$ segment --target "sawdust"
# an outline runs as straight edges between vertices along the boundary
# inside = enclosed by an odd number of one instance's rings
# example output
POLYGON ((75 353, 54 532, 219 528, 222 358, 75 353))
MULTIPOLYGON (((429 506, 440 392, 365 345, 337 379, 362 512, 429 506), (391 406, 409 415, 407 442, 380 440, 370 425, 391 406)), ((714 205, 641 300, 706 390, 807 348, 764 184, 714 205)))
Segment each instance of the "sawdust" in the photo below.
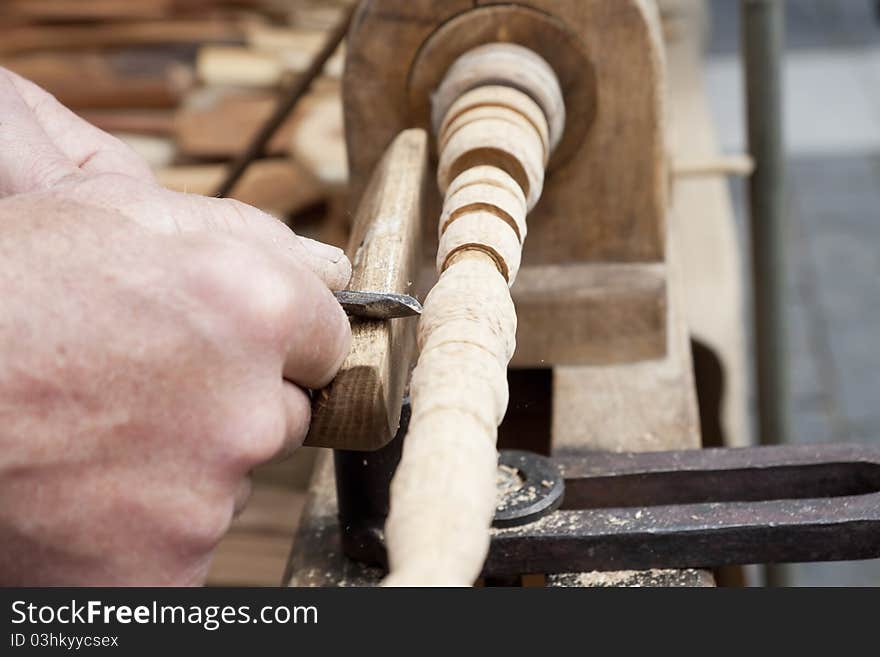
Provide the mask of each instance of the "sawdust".
POLYGON ((641 571, 628 570, 608 572, 596 571, 581 573, 564 574, 553 576, 553 585, 563 587, 678 587, 711 586, 710 579, 706 577, 705 572, 694 569, 677 570, 673 569, 650 569, 641 571))
POLYGON ((524 481, 516 468, 503 464, 499 464, 497 469, 496 480, 496 487, 498 498, 497 511, 504 511, 518 495, 523 486, 524 481))
POLYGON ((509 507, 518 506, 525 503, 529 503, 535 501, 538 497, 536 488, 532 485, 523 486, 510 494, 505 495, 496 506, 497 511, 504 511, 509 507))

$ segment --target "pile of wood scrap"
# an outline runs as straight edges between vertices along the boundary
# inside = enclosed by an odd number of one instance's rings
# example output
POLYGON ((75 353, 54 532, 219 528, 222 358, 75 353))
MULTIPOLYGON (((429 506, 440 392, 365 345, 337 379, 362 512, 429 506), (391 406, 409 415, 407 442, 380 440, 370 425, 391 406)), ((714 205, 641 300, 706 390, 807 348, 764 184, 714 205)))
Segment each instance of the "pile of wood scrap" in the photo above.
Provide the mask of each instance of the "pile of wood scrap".
MULTIPOLYGON (((35 0, 7 0, 0 5, 0 64, 36 82, 92 123, 124 139, 150 162, 162 183, 172 189, 211 195, 222 179, 229 161, 241 152, 273 110, 280 91, 305 68, 322 45, 329 30, 345 15, 349 0, 35 0)), ((269 145, 265 158, 253 165, 230 195, 291 222, 305 210, 330 207, 336 213, 347 177, 340 97, 343 46, 332 58, 310 92, 269 145)), ((315 221, 313 212, 311 223, 297 229, 337 243, 344 238, 344 230, 315 221)))
MULTIPOLYGON (((273 110, 280 93, 307 66, 335 25, 344 17, 352 0, 27 0, 4 0, 0 5, 0 64, 34 81, 92 123, 122 138, 149 161, 162 185, 181 191, 210 195, 217 189, 232 159, 239 155, 273 110)), ((264 157, 253 163, 230 195, 287 221, 297 232, 344 246, 347 229, 343 207, 347 172, 340 96, 343 44, 268 147, 264 157)), ((279 584, 303 501, 313 455, 303 449, 288 462, 255 472, 253 500, 218 549, 209 583, 232 585, 275 585, 279 584)))

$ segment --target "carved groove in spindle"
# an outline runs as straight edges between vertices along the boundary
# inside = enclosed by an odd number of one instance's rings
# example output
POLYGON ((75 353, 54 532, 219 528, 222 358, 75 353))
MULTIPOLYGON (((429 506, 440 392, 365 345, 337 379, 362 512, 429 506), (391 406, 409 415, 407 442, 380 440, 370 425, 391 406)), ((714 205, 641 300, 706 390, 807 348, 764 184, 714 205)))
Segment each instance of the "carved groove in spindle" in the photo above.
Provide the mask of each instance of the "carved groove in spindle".
POLYGON ((484 118, 494 111, 500 112, 499 117, 508 116, 515 122, 524 121, 536 131, 541 139, 545 154, 545 163, 551 149, 547 122, 539 105, 526 93, 510 87, 495 85, 477 87, 463 95, 452 105, 444 118, 438 133, 438 151, 442 151, 452 132, 461 126, 478 118, 484 118))
POLYGON ((493 204, 481 202, 475 202, 460 207, 449 213, 445 221, 440 228, 441 236, 448 226, 457 219, 469 213, 482 211, 492 213, 509 225, 514 232, 519 242, 522 243, 523 239, 516 221, 511 215, 502 208, 493 204))
MULTIPOLYGON (((442 152, 448 142, 452 138, 462 129, 479 121, 489 119, 504 122, 509 124, 518 130, 534 130, 533 125, 520 113, 505 107, 488 105, 472 109, 463 114, 457 120, 450 123, 448 130, 440 136, 439 147, 442 152)), ((541 145, 542 161, 545 164, 548 156, 546 145, 542 141, 541 145)))
POLYGON ((442 237, 449 224, 467 212, 484 211, 492 212, 511 226, 522 244, 527 232, 526 220, 526 207, 521 197, 504 187, 488 184, 480 184, 476 183, 462 187, 458 187, 454 193, 447 192, 440 219, 438 223, 438 237, 442 237))
POLYGON ((463 153, 449 165, 444 179, 453 179, 475 166, 486 164, 501 169, 515 180, 517 184, 523 191, 527 199, 531 188, 529 178, 524 167, 516 156, 506 151, 490 147, 484 147, 470 150, 463 153))
POLYGON ((447 199, 470 185, 484 184, 499 188, 513 195, 521 205, 525 214, 527 207, 527 202, 521 188, 507 172, 499 168, 487 165, 480 165, 467 170, 455 177, 449 185, 446 191, 447 199))
POLYGON ((512 43, 495 43, 477 47, 458 58, 450 68, 440 86, 432 96, 432 111, 435 134, 439 134, 442 122, 453 103, 467 93, 481 86, 505 86, 519 91, 527 95, 541 108, 548 126, 551 149, 555 148, 561 138, 565 122, 565 109, 561 89, 554 71, 544 59, 527 48, 512 43))
POLYGON ((450 107, 443 119, 437 134, 442 135, 448 125, 466 111, 479 107, 488 106, 494 106, 514 108, 528 119, 543 138, 546 134, 549 140, 548 126, 543 111, 530 95, 528 91, 507 85, 503 82, 496 84, 486 82, 472 88, 457 99, 450 107))

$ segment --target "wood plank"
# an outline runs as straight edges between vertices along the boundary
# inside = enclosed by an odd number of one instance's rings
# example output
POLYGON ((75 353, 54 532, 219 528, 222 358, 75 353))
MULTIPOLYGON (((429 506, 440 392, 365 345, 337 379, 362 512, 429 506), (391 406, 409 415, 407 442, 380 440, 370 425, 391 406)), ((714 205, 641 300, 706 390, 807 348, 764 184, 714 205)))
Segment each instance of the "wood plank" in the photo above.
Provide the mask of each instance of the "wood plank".
MULTIPOLYGON (((174 132, 179 150, 184 155, 203 158, 228 158, 239 154, 248 144, 259 129, 271 115, 277 103, 277 95, 269 92, 212 89, 201 90, 190 95, 185 107, 180 110, 175 118, 174 132)), ((338 95, 338 84, 319 81, 315 90, 302 100, 270 141, 266 150, 266 155, 280 155, 288 152, 295 128, 302 118, 314 111, 317 100, 325 95, 338 95)))
MULTIPOLYGON (((310 432, 304 444, 349 449, 375 449, 390 441, 397 429, 404 390, 409 372, 403 364, 413 362, 416 320, 409 318, 384 321, 353 319, 351 351, 333 382, 315 396, 310 432)), ((423 202, 427 168, 427 136, 422 130, 406 130, 395 139, 376 171, 358 209, 347 251, 354 265, 350 289, 413 294, 420 252, 423 202)))
POLYGON ((306 168, 317 179, 327 186, 341 189, 345 187, 349 178, 348 164, 345 141, 342 102, 339 94, 329 93, 318 93, 303 100, 305 104, 298 114, 298 120, 292 129, 289 144, 289 150, 292 156, 306 168))
POLYGON ((78 25, 20 26, 0 29, 0 55, 7 55, 44 50, 54 51, 67 49, 123 47, 181 43, 188 44, 208 42, 242 42, 244 37, 244 27, 237 22, 220 20, 162 20, 101 23, 90 25, 78 25))
POLYGON ((666 349, 666 274, 664 265, 652 264, 585 263, 578 264, 533 266, 521 269, 512 291, 518 317, 517 346, 511 365, 515 367, 545 367, 553 363, 582 364, 601 364, 642 360, 662 357, 666 349))
POLYGON ((125 19, 161 19, 172 7, 175 0, 128 0, 124 3, 117 0, 6 0, 0 8, 0 18, 40 21, 112 20, 125 19))
POLYGON ((141 157, 142 157, 151 168, 156 169, 169 166, 176 156, 176 150, 173 141, 167 137, 119 132, 114 135, 125 143, 141 157))
POLYGON ((266 9, 273 9, 272 0, 4 0, 0 8, 0 17, 11 20, 55 22, 66 21, 106 21, 140 19, 161 19, 169 16, 183 14, 197 15, 225 7, 260 9, 262 4, 266 9))
POLYGON ((342 552, 332 453, 328 450, 322 450, 317 459, 300 525, 296 533, 288 565, 281 584, 293 587, 325 587, 376 586, 383 574, 380 569, 368 567, 346 558, 342 552))
POLYGON ((107 132, 124 132, 132 134, 137 134, 157 136, 170 136, 174 128, 174 112, 165 110, 126 109, 113 110, 82 110, 78 112, 81 117, 93 125, 107 132))
MULTIPOLYGON (((255 51, 263 53, 270 53, 280 58, 289 70, 299 72, 305 70, 320 50, 327 38, 328 31, 337 23, 333 23, 326 28, 320 29, 305 29, 301 27, 284 27, 261 25, 256 25, 248 28, 246 34, 247 46, 255 51)), ((343 41, 325 65, 323 74, 336 79, 341 78, 344 66, 345 45, 343 41)))
MULTIPOLYGON (((281 218, 295 213, 319 202, 326 196, 325 188, 297 163, 287 159, 265 159, 252 163, 229 196, 254 206, 281 218)), ((177 191, 207 195, 212 195, 226 174, 229 165, 223 164, 205 164, 201 165, 183 165, 162 168, 155 172, 160 184, 177 191)))
MULTIPOLYGON (((215 158, 229 158, 243 151, 264 122, 270 117, 277 102, 276 94, 269 93, 252 93, 232 92, 226 93, 210 90, 191 98, 185 107, 180 110, 175 118, 174 133, 180 153, 192 157, 215 158)), ((297 119, 295 112, 279 129, 267 146, 266 155, 280 155, 286 152, 292 131, 297 119)))
POLYGON ((241 46, 216 45, 199 47, 196 63, 196 72, 200 83, 206 86, 230 86, 248 88, 277 88, 291 71, 282 59, 273 54, 260 52, 241 46))
MULTIPOLYGON (((593 367, 554 367, 552 436, 554 453, 582 453, 586 450, 621 451, 655 451, 701 447, 700 427, 692 369, 689 333, 685 318, 682 266, 673 221, 667 239, 668 276, 667 353, 664 358, 635 363, 593 367)), ((661 586, 673 583, 678 586, 705 586, 714 584, 711 575, 701 570, 651 570, 551 575, 547 576, 547 586, 661 586)))
POLYGON ((210 586, 278 586, 282 579, 286 562, 290 551, 291 535, 268 535, 228 534, 216 549, 206 584, 210 586))
POLYGON ((345 127, 352 178, 352 199, 355 203, 365 189, 371 173, 390 142, 401 130, 412 126, 403 97, 412 62, 418 49, 436 26, 458 13, 472 8, 472 0, 449 0, 439 3, 434 0, 409 0, 395 3, 363 2, 353 17, 348 39, 344 85, 351 95, 346 101, 345 127))
MULTIPOLYGON (((672 191, 673 215, 680 243, 686 299, 685 312, 692 335, 716 355, 723 370, 723 395, 720 408, 720 421, 707 422, 707 428, 719 427, 722 435, 705 436, 714 445, 745 446, 753 443, 748 415, 748 372, 744 318, 745 312, 742 284, 744 278, 734 214, 726 178, 719 176, 704 176, 697 178, 675 178, 672 191)), ((720 152, 703 81, 703 7, 701 1, 677 0, 675 4, 678 31, 668 45, 670 129, 669 134, 670 149, 674 157, 681 160, 712 159, 720 152)))
POLYGON ((301 0, 289 9, 290 23, 300 28, 322 30, 328 31, 338 24, 344 13, 354 0, 301 0))
POLYGON ((641 362, 603 366, 561 366, 554 368, 553 390, 554 394, 552 438, 554 451, 594 449, 609 451, 654 451, 671 449, 698 448, 701 444, 690 348, 690 337, 684 313, 684 295, 680 253, 677 249, 677 236, 670 225, 668 241, 667 322, 667 348, 665 357, 641 362))
MULTIPOLYGON (((171 108, 178 105, 187 91, 192 88, 194 78, 190 68, 175 59, 160 56, 139 58, 134 69, 134 55, 116 53, 112 55, 91 53, 61 53, 53 52, 3 58, 0 64, 37 84, 55 96, 64 105, 74 109, 141 108, 171 108)), ((3 51, 3 37, 0 33, 0 51, 3 51)))

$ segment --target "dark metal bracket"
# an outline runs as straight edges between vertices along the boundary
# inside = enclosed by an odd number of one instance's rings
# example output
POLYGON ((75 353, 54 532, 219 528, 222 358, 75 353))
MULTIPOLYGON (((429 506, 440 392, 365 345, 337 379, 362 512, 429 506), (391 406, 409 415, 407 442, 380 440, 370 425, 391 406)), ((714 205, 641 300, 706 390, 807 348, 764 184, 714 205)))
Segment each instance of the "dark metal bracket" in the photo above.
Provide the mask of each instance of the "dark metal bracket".
POLYGON ((565 493, 562 509, 521 527, 494 530, 485 572, 495 575, 659 568, 707 568, 737 564, 864 559, 880 556, 880 449, 859 445, 832 444, 615 454, 599 453, 552 459, 565 475, 565 493))
MULTIPOLYGON (((616 454, 599 452, 549 458, 522 451, 503 451, 499 462, 503 488, 484 572, 486 576, 656 568, 707 568, 737 564, 860 559, 880 557, 880 448, 849 444, 826 444, 616 454)), ((336 452, 336 466, 343 548, 349 557, 371 565, 386 566, 382 528, 388 508, 388 484, 398 461, 409 408, 405 403, 401 427, 395 440, 376 452, 336 452)))

